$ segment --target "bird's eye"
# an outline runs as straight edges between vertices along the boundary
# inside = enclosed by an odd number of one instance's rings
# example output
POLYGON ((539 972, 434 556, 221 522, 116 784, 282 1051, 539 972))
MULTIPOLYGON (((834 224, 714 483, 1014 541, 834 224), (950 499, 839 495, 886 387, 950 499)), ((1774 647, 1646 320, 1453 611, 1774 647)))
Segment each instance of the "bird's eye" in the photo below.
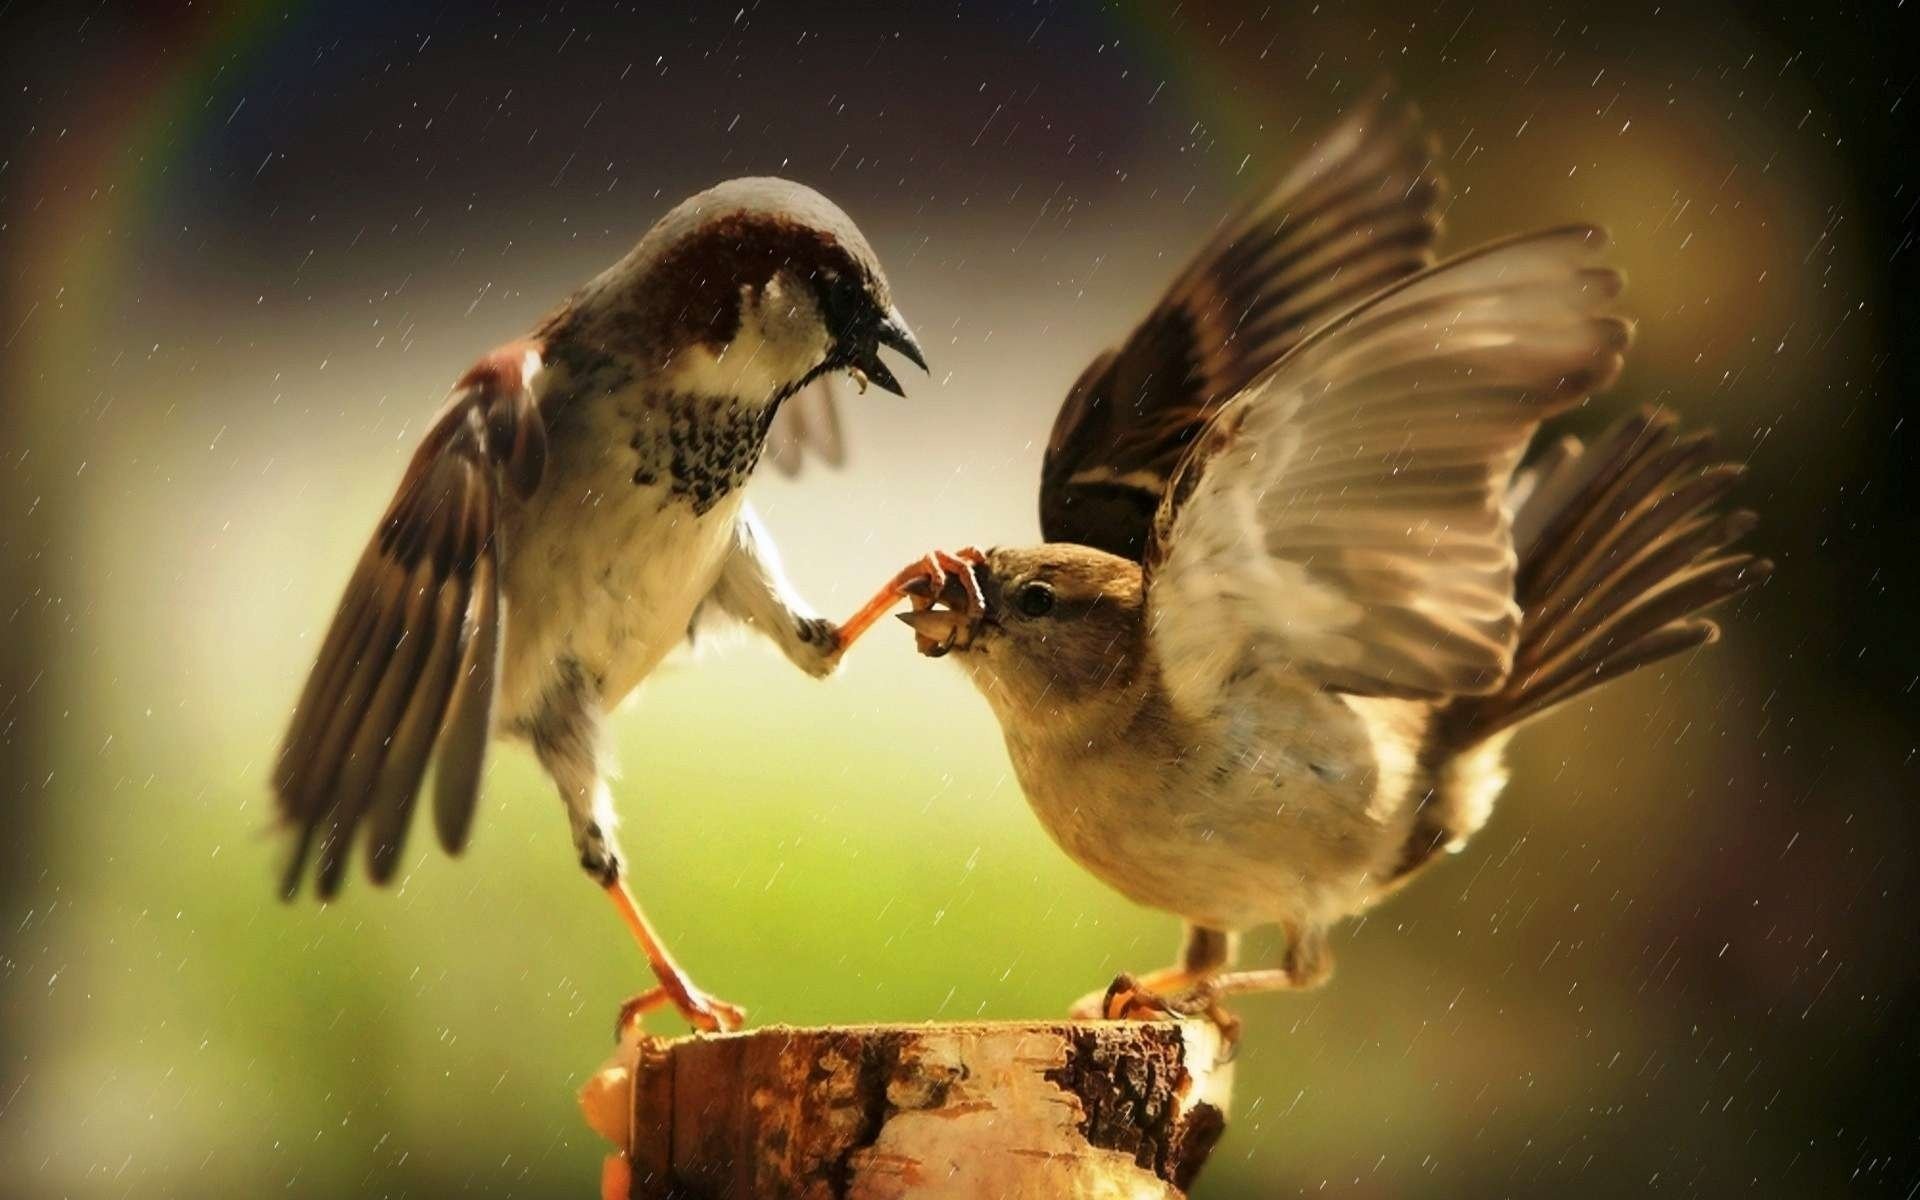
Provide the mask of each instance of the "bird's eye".
POLYGON ((1055 593, 1050 586, 1042 582, 1035 581, 1026 584, 1019 588, 1015 596, 1015 604, 1021 613, 1029 617, 1043 617, 1053 610, 1055 602, 1055 593))

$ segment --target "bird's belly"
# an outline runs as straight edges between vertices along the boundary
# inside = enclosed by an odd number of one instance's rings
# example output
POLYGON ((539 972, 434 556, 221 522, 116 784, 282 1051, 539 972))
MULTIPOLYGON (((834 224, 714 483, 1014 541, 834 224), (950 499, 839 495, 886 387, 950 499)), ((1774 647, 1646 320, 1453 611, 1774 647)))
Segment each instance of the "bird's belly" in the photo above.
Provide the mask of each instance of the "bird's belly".
POLYGON ((602 707, 610 709, 635 688, 684 637, 695 610, 712 588, 731 545, 742 498, 738 489, 700 513, 665 484, 636 484, 623 472, 611 475, 602 486, 558 489, 508 530, 506 583, 507 639, 497 723, 506 728, 534 712, 549 681, 564 667, 577 669, 592 685, 602 707))
POLYGON ((1303 764, 1185 761, 1178 767, 1149 773, 1102 763, 1098 755, 1083 756, 1072 771, 1024 769, 1016 750, 1015 763, 1031 805, 1051 837, 1087 870, 1132 900, 1209 927, 1233 930, 1286 921, 1334 920, 1355 908, 1379 852, 1380 828, 1368 814, 1374 800, 1375 775, 1358 764, 1329 778, 1303 764))

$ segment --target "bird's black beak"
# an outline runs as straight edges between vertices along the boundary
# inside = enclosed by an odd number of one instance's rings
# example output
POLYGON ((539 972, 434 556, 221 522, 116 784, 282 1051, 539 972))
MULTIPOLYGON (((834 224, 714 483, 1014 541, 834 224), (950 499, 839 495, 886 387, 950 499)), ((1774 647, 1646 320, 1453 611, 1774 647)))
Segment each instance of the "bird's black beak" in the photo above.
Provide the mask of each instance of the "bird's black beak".
POLYGON ((926 358, 916 339, 897 309, 889 307, 875 322, 869 323, 846 349, 848 365, 873 383, 898 396, 905 396, 904 390, 897 378, 878 356, 881 346, 893 349, 925 371, 929 369, 926 358))

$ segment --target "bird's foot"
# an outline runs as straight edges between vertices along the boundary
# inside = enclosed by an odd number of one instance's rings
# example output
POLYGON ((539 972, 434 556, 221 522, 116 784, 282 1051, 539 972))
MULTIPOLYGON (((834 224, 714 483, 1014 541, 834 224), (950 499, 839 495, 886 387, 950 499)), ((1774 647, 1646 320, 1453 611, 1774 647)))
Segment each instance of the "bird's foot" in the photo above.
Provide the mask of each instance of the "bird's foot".
POLYGON ((746 1023, 746 1010, 742 1007, 709 995, 689 985, 682 993, 673 998, 676 1007, 681 1016, 697 1029, 709 1033, 724 1033, 738 1031, 746 1023))
POLYGON ((968 547, 956 553, 932 552, 901 570, 864 605, 834 631, 835 660, 903 597, 912 596, 916 611, 928 610, 952 582, 957 589, 955 606, 964 601, 975 619, 986 611, 976 569, 985 564, 985 555, 976 548, 968 547))
POLYGON ((630 997, 622 1003, 617 1014, 614 1033, 616 1043, 621 1042, 634 1027, 640 1024, 647 1013, 654 1011, 670 1000, 665 988, 657 986, 630 997))
POLYGON ((616 1021, 615 1038, 619 1042, 646 1014, 669 1004, 695 1029, 707 1033, 733 1032, 743 1027, 747 1013, 741 1007, 705 994, 682 977, 677 989, 664 984, 632 996, 621 1005, 616 1021))
POLYGON ((985 554, 973 546, 954 553, 933 551, 916 564, 917 572, 902 585, 901 590, 912 602, 913 612, 899 614, 899 619, 913 628, 918 652, 929 657, 941 657, 951 650, 968 646, 988 610, 978 571, 986 564, 985 554))
POLYGON ((1152 976, 1142 979, 1125 972, 1118 974, 1106 990, 1082 997, 1070 1008, 1070 1017, 1077 1020, 1171 1021, 1204 1018, 1220 1029, 1227 1042, 1237 1041, 1241 1021, 1222 1005, 1223 994, 1212 976, 1191 977, 1169 972, 1157 980, 1152 976))
POLYGON ((1135 994, 1157 996, 1178 994, 1192 987, 1200 979, 1199 975, 1182 967, 1173 966, 1154 970, 1139 976, 1126 972, 1119 973, 1106 989, 1084 994, 1069 1007, 1069 1018, 1076 1020, 1118 1019, 1109 1016, 1116 996, 1135 994))
POLYGON ((677 964, 649 923, 623 879, 617 878, 605 888, 646 958, 659 986, 632 998, 621 1009, 617 1030, 624 1031, 633 1018, 669 1002, 694 1029, 704 1032, 733 1032, 745 1023, 745 1011, 740 1007, 710 996, 697 988, 677 964))

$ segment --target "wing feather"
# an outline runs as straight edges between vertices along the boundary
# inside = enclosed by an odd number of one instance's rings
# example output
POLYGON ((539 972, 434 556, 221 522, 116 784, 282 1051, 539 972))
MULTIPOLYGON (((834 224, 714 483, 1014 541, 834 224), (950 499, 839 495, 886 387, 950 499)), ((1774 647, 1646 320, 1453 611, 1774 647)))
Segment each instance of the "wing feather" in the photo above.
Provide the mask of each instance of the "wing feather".
POLYGON ((528 495, 539 485, 546 458, 546 429, 531 387, 540 360, 527 344, 514 344, 490 355, 468 373, 425 437, 379 527, 359 561, 289 726, 273 781, 281 818, 297 831, 281 888, 291 898, 312 858, 317 893, 330 898, 343 882, 353 843, 364 825, 369 873, 379 883, 393 877, 425 772, 438 747, 441 769, 434 805, 443 843, 454 851, 463 845, 477 799, 499 652, 498 517, 503 494, 528 495))
POLYGON ((1077 381, 1056 419, 1043 468, 1040 501, 1042 531, 1048 540, 1084 543, 1138 560, 1143 553, 1155 508, 1182 454, 1218 408, 1319 326, 1374 292, 1431 264, 1445 190, 1434 148, 1413 105, 1384 94, 1362 104, 1335 126, 1276 185, 1227 218, 1122 346, 1098 356, 1077 381))
POLYGON ((1620 291, 1619 279, 1596 264, 1605 239, 1594 229, 1576 226, 1498 243, 1404 281, 1314 334, 1220 410, 1183 459, 1156 514, 1146 557, 1155 645, 1179 704, 1210 709, 1226 681, 1266 663, 1332 689, 1362 695, 1431 698, 1493 692, 1512 669, 1520 621, 1514 597, 1515 552, 1506 495, 1518 458, 1541 421, 1612 382, 1630 338, 1628 324, 1605 311, 1620 291))
POLYGON ((500 633, 500 603, 495 582, 497 574, 493 545, 482 548, 473 581, 473 597, 461 635, 462 643, 458 671, 435 762, 434 816, 439 842, 448 853, 458 854, 464 849, 470 832, 491 724, 493 695, 497 681, 500 633))

